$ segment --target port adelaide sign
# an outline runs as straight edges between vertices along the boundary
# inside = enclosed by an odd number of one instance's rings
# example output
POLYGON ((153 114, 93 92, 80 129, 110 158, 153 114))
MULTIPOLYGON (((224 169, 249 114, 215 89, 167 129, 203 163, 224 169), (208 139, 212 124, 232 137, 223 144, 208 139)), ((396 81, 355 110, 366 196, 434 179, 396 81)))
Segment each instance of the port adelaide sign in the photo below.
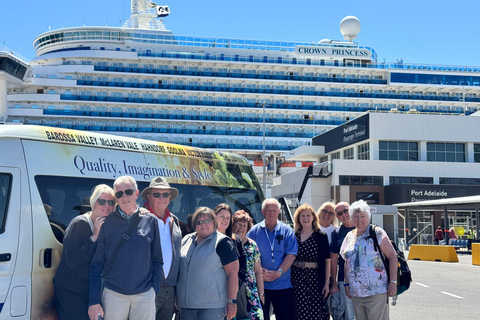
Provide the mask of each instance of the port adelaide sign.
POLYGON ((313 138, 313 145, 320 145, 325 147, 325 151, 326 153, 334 151, 359 142, 365 140, 369 138, 369 114, 367 114, 333 129, 313 138))

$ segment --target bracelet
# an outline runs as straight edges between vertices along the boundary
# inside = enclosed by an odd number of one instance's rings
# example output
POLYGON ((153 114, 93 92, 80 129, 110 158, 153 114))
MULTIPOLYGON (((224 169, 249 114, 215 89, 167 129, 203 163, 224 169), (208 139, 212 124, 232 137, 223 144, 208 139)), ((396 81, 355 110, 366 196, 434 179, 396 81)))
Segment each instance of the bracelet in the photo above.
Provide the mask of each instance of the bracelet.
POLYGON ((345 287, 349 286, 349 283, 344 283, 344 287, 345 287))
POLYGON ((393 283, 397 284, 397 281, 395 280, 390 280, 391 283, 393 283))

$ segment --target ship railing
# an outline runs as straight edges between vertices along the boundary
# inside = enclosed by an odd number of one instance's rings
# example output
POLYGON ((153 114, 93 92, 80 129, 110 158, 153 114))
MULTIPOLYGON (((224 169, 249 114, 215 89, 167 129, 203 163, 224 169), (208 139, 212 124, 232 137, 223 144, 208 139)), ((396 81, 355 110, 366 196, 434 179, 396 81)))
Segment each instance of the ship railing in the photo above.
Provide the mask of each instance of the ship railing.
POLYGON ((26 64, 28 64, 30 60, 26 58, 20 54, 12 50, 6 46, 4 45, 0 45, 0 53, 4 52, 20 60, 26 64))

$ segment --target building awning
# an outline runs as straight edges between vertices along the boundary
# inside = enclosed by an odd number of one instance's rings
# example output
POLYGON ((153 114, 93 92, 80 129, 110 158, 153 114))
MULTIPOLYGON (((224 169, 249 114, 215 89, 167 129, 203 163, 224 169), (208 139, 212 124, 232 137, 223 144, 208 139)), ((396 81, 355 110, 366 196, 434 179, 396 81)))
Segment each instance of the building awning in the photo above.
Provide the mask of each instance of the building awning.
POLYGON ((285 153, 285 159, 289 161, 314 161, 319 162, 319 158, 325 155, 325 146, 308 146, 304 145, 285 153))
POLYGON ((392 204, 400 209, 406 209, 413 210, 411 209, 422 210, 442 210, 446 207, 447 209, 454 210, 474 210, 480 207, 480 196, 469 196, 465 197, 448 198, 432 200, 425 201, 411 202, 392 204))

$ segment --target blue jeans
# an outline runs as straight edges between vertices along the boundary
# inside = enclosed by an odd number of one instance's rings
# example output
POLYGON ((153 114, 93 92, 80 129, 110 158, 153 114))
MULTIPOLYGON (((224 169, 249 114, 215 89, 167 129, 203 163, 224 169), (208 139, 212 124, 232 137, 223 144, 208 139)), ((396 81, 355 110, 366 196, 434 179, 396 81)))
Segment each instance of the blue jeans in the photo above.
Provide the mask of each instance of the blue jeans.
POLYGON ((355 319, 354 312, 353 304, 352 300, 347 297, 344 285, 344 281, 339 281, 338 284, 339 290, 343 295, 345 297, 346 303, 345 311, 343 320, 344 319, 347 320, 353 320, 355 319))

